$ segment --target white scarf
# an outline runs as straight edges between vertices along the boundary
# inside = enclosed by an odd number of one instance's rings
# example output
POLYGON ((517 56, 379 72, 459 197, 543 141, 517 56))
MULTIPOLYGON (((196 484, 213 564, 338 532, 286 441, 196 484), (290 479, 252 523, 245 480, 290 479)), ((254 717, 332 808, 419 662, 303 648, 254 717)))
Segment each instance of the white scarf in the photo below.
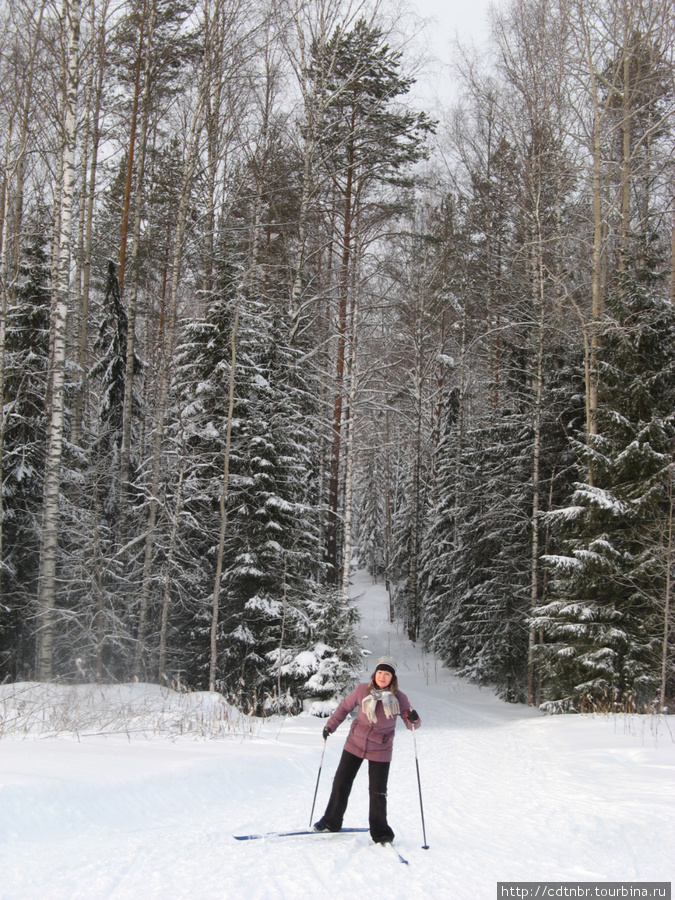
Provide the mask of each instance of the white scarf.
POLYGON ((399 703, 396 697, 391 691, 385 690, 380 690, 373 688, 364 698, 362 702, 362 709, 370 722, 375 724, 377 720, 376 711, 377 702, 381 700, 383 705, 386 718, 391 718, 399 714, 400 710, 399 703))

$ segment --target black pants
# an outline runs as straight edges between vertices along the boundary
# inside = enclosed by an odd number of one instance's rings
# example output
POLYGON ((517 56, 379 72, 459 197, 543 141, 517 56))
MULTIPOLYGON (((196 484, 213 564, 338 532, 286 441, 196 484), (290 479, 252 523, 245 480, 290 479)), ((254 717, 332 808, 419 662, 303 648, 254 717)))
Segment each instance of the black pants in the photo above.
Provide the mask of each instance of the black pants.
MULTIPOLYGON (((342 825, 353 782, 363 760, 344 749, 334 778, 331 794, 324 815, 319 822, 331 831, 339 831, 342 825)), ((393 841, 394 833, 387 822, 386 793, 390 763, 369 761, 369 821, 371 838, 376 842, 393 841)))

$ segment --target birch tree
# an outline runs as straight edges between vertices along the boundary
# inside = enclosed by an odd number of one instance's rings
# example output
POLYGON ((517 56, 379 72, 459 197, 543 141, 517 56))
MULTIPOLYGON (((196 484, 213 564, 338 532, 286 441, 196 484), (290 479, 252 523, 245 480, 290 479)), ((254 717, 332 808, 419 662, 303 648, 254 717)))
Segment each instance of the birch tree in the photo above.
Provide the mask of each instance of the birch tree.
MULTIPOLYGON (((79 337, 76 360, 78 372, 78 379, 73 404, 72 427, 72 440, 74 444, 80 444, 85 401, 87 389, 89 309, 91 278, 95 203, 97 192, 97 177, 102 126, 103 90, 107 67, 107 50, 109 3, 105 0, 100 9, 100 19, 95 18, 96 6, 92 4, 92 31, 96 36, 91 52, 88 112, 86 126, 85 146, 89 145, 89 167, 86 180, 86 192, 83 188, 81 200, 84 221, 80 261, 81 277, 76 280, 80 296, 79 321, 79 337)), ((85 153, 83 157, 83 165, 87 162, 85 153)))
POLYGON ((59 497, 65 402, 64 380, 66 357, 66 328, 71 299, 70 290, 71 223, 73 211, 75 175, 74 166, 77 119, 77 100, 80 22, 82 10, 80 0, 64 0, 62 11, 62 29, 68 45, 65 93, 63 98, 62 173, 58 242, 58 266, 54 291, 54 305, 51 325, 52 337, 48 420, 49 422, 44 487, 44 498, 37 611, 38 642, 36 671, 39 680, 49 680, 53 673, 56 597, 56 573, 59 530, 59 497))

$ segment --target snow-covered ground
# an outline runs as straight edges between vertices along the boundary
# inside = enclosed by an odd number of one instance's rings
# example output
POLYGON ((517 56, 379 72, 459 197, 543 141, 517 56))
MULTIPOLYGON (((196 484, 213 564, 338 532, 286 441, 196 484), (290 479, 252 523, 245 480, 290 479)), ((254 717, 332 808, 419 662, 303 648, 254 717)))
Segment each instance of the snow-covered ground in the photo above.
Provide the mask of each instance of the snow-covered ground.
MULTIPOLYGON (((675 721, 661 717, 545 717, 533 710, 503 704, 488 692, 457 679, 388 624, 386 592, 361 572, 354 577, 354 596, 361 595, 363 645, 374 657, 389 652, 397 658, 400 684, 424 719, 417 741, 429 851, 424 849, 412 734, 399 723, 389 785, 389 816, 400 852, 411 861, 407 868, 390 851, 372 844, 367 834, 303 837, 237 843, 232 834, 307 827, 321 754, 323 720, 308 716, 259 722, 229 721, 218 740, 205 740, 197 720, 193 736, 162 726, 163 736, 119 710, 106 724, 107 735, 96 734, 96 718, 69 737, 4 736, 0 741, 0 899, 5 900, 118 900, 187 898, 229 900, 320 900, 324 898, 468 900, 495 898, 497 881, 671 881, 675 864, 675 721)), ((327 743, 315 817, 323 810, 347 729, 346 723, 327 743)), ((355 784, 346 824, 367 825, 367 773, 364 766, 355 784)))

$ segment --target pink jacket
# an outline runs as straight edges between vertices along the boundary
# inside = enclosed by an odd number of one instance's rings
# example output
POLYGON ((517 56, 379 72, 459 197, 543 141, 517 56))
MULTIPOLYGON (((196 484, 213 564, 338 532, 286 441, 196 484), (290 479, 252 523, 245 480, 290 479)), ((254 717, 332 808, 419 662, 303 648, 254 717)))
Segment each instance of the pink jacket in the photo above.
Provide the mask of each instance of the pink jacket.
MULTIPOLYGON (((392 756, 393 742, 396 723, 396 715, 388 719, 385 715, 382 703, 378 701, 376 708, 376 723, 371 723, 362 709, 361 702, 370 690, 368 684, 362 682, 341 703, 325 725, 333 733, 349 713, 358 707, 358 712, 351 726, 344 749, 360 758, 380 762, 389 762, 392 756)), ((405 693, 398 691, 397 695, 400 708, 399 714, 408 728, 412 730, 414 726, 409 723, 405 714, 412 708, 405 693)), ((414 727, 419 727, 422 721, 418 719, 414 727)))

